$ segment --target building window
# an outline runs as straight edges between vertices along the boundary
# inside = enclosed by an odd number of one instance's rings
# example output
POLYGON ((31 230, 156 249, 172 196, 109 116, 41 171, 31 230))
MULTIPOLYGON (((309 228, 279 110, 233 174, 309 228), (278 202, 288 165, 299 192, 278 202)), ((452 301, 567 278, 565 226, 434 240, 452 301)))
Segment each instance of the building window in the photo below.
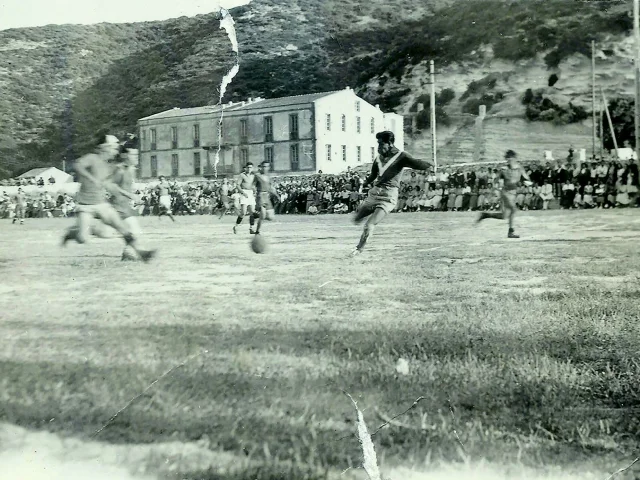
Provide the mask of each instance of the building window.
POLYGON ((265 137, 265 141, 268 142, 273 142, 273 121, 272 117, 265 117, 264 121, 265 137))
POLYGON ((141 140, 140 149, 143 150, 146 148, 146 130, 142 129, 141 130, 141 140))
POLYGON ((358 134, 361 133, 361 117, 357 116, 359 117, 356 117, 356 129, 358 134))
POLYGON ((291 170, 296 172, 299 168, 299 144, 295 144, 290 146, 290 156, 291 170))
POLYGON ((375 147, 371 147, 371 160, 372 162, 375 161, 375 147))
POLYGON ((241 165, 244 167, 249 161, 249 154, 248 149, 244 148, 240 150, 241 156, 241 165))
POLYGON ((201 175, 201 159, 200 152, 194 152, 193 156, 194 158, 194 175, 201 175))
POLYGON ((327 145, 326 146, 326 155, 327 161, 331 161, 331 145, 329 144, 327 145))
POLYGON ((265 147, 265 161, 269 162, 270 166, 270 171, 274 171, 273 154, 273 147, 265 147))
POLYGON ((342 115, 341 122, 342 131, 345 132, 346 130, 346 116, 344 115, 342 115))
POLYGON ((156 177, 158 176, 157 163, 157 155, 156 157, 155 155, 150 157, 150 173, 151 177, 156 177))
POLYGON ((360 112, 360 101, 356 101, 355 104, 357 113, 358 112, 360 112))
POLYGON ((326 114, 326 130, 329 131, 331 130, 331 116, 330 114, 326 114))
POLYGON ((391 131, 394 132, 396 131, 396 123, 395 119, 391 119, 391 131))
POLYGON ((198 124, 196 124, 193 126, 194 146, 196 148, 198 148, 200 145, 200 129, 198 124))
POLYGON ((171 133, 172 149, 177 149, 178 147, 178 140, 177 127, 173 126, 175 127, 171 127, 171 133))
POLYGON ((346 162, 347 160, 347 147, 346 145, 342 145, 342 158, 343 162, 346 162))
POLYGON ((178 155, 176 154, 172 154, 172 160, 171 164, 172 176, 175 177, 179 176, 179 162, 178 155))
MULTIPOLYGON (((151 142, 150 149, 152 150, 156 150, 157 148, 157 144, 156 139, 157 141, 156 129, 152 129, 150 130, 151 134, 151 142)), ((154 177, 156 176, 154 175, 153 175, 154 177)))
POLYGON ((289 116, 290 138, 292 140, 298 140, 299 136, 299 125, 298 114, 292 114, 289 116))
POLYGON ((357 146, 357 162, 360 163, 362 159, 361 158, 361 146, 357 146))
POLYGON ((246 142, 248 137, 247 120, 245 119, 241 119, 240 122, 240 132, 241 140, 242 142, 246 142))
POLYGON ((220 138, 222 138, 224 134, 224 127, 223 122, 218 122, 218 128, 217 126, 218 136, 220 138))
POLYGON ((370 126, 371 128, 371 133, 374 134, 375 132, 375 119, 373 118, 371 118, 370 126))

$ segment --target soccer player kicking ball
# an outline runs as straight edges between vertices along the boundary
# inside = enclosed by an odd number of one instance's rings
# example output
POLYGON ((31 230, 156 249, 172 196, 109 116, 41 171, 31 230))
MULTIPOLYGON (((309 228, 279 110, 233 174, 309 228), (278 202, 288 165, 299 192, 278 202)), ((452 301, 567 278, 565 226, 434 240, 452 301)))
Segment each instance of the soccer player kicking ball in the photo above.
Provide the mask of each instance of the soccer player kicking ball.
POLYGON ((233 229, 235 235, 237 232, 237 228, 242 222, 244 217, 248 212, 250 215, 249 219, 250 223, 250 234, 255 234, 253 227, 254 227, 255 219, 254 220, 255 204, 254 183, 253 164, 249 162, 244 167, 244 171, 238 176, 238 187, 240 191, 240 211, 233 229))
POLYGON ((264 161, 259 166, 259 172, 254 177, 254 183, 256 187, 256 201, 259 211, 254 214, 257 219, 257 226, 255 231, 255 235, 259 235, 263 220, 272 221, 275 215, 275 211, 271 199, 272 189, 268 172, 270 163, 268 161, 264 161))
POLYGON ((502 212, 498 213, 488 212, 482 212, 476 223, 478 223, 486 219, 503 219, 508 216, 508 221, 509 227, 508 234, 508 238, 521 238, 514 231, 514 220, 517 209, 516 202, 516 190, 522 178, 524 178, 526 184, 530 185, 530 179, 522 167, 516 161, 517 153, 512 150, 508 150, 505 155, 505 158, 508 162, 508 167, 500 172, 500 177, 505 182, 501 191, 501 196, 502 212))
POLYGON ((133 248, 145 262, 153 258, 155 251, 142 250, 137 247, 135 236, 121 218, 112 205, 106 201, 106 192, 124 192, 110 181, 112 170, 108 161, 119 153, 120 146, 117 138, 108 134, 94 153, 87 154, 76 161, 75 169, 80 181, 80 187, 77 197, 77 225, 68 230, 63 238, 62 247, 70 240, 74 240, 78 243, 83 244, 87 242, 91 229, 91 221, 95 218, 118 231, 123 237, 127 245, 133 248))
POLYGON ((364 227, 362 235, 358 244, 350 256, 355 256, 361 253, 375 228, 395 207, 398 201, 398 191, 401 175, 404 168, 425 171, 432 167, 432 163, 416 159, 407 153, 400 150, 394 146, 395 136, 392 131, 384 131, 376 134, 379 155, 374 162, 370 174, 364 182, 364 186, 371 185, 368 195, 355 214, 354 223, 358 224, 368 217, 364 227))

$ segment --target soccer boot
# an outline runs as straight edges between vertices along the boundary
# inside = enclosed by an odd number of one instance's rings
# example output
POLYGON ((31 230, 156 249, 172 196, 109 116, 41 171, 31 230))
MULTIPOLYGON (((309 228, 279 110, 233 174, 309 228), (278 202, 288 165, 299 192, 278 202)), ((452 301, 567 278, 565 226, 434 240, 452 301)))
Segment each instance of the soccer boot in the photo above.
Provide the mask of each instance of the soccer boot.
POLYGON ((490 216, 487 212, 481 212, 481 213, 478 218, 476 222, 477 223, 479 223, 484 220, 491 217, 490 216))
POLYGON ((362 252, 361 248, 355 247, 352 251, 349 256, 350 257, 352 258, 357 256, 361 254, 362 252))
POLYGON ((237 227, 238 225, 237 224, 233 226, 233 233, 236 234, 237 234, 237 227))
POLYGON ((138 260, 135 256, 130 253, 126 252, 123 252, 121 259, 121 261, 136 261, 138 260))
POLYGON ((65 234, 61 243, 61 246, 64 247, 67 243, 68 241, 76 239, 76 235, 74 231, 68 230, 65 234))
POLYGON ((520 236, 516 234, 514 233, 516 232, 510 231, 509 230, 508 237, 509 238, 520 238, 520 236))
POLYGON ((139 252, 139 254, 141 258, 144 262, 149 262, 156 254, 156 250, 151 250, 149 251, 143 251, 139 252))

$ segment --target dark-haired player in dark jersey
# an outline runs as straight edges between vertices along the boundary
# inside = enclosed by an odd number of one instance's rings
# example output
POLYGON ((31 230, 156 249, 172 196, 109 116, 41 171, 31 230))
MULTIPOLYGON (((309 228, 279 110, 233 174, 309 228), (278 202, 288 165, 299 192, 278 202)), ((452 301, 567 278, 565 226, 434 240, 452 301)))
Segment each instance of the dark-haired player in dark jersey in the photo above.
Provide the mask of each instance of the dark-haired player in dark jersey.
POLYGON ((384 131, 376 134, 379 155, 374 161, 370 174, 364 182, 364 186, 371 185, 368 195, 355 214, 354 221, 357 224, 369 217, 364 227, 359 243, 350 255, 355 256, 362 252, 368 239, 375 227, 379 223, 396 207, 398 200, 398 191, 401 174, 404 168, 410 168, 416 170, 427 170, 432 167, 432 163, 416 159, 407 153, 401 151, 394 146, 395 137, 392 131, 384 131))
POLYGON ((254 184, 256 188, 256 204, 257 210, 254 215, 257 219, 257 224, 255 232, 257 236, 260 232, 263 220, 272 221, 275 215, 275 211, 271 199, 272 190, 270 177, 268 173, 270 163, 268 161, 264 161, 259 166, 259 170, 254 176, 254 184))
POLYGON ((500 177, 504 182, 501 195, 502 212, 498 213, 486 212, 482 212, 477 221, 478 223, 486 219, 503 219, 508 216, 508 221, 509 227, 508 234, 508 238, 521 238, 514 231, 514 220, 517 209, 516 202, 516 190, 519 185, 522 178, 530 183, 530 178, 516 160, 517 154, 512 150, 508 150, 505 155, 505 158, 508 162, 508 167, 500 172, 500 177))

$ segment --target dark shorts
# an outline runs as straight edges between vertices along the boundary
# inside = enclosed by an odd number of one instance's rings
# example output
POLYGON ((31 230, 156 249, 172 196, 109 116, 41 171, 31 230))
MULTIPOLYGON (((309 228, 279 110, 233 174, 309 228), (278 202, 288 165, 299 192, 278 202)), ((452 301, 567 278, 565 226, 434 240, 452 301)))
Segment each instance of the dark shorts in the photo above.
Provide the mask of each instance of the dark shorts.
POLYGON ((501 197, 503 208, 510 209, 516 209, 516 198, 517 194, 515 190, 503 190, 501 193, 501 197))
POLYGON ((257 207, 261 209, 272 210, 274 209, 273 205, 271 201, 271 197, 270 193, 266 192, 261 192, 263 193, 258 194, 256 198, 256 203, 257 207))

